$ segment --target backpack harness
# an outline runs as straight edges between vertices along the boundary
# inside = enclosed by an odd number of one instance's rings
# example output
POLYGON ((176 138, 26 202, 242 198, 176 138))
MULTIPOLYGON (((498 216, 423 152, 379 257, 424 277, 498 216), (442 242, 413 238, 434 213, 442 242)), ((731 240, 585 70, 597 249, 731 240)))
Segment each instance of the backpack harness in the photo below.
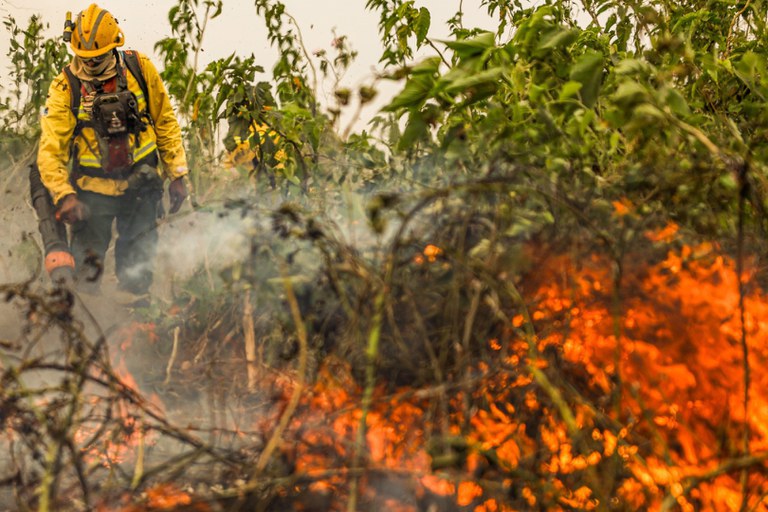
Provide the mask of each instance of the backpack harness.
MULTIPOLYGON (((72 137, 72 141, 80 134, 85 127, 91 127, 96 132, 101 158, 101 168, 93 168, 79 165, 75 154, 73 160, 73 173, 100 178, 124 178, 132 171, 135 163, 129 137, 132 133, 137 140, 140 132, 144 131, 153 123, 147 109, 139 113, 137 98, 128 88, 126 74, 121 65, 121 59, 137 81, 143 93, 147 106, 149 101, 147 84, 139 64, 138 54, 133 50, 123 52, 118 52, 116 84, 115 92, 105 92, 104 87, 105 83, 98 80, 82 82, 67 65, 64 69, 70 88, 70 109, 75 117, 76 124, 72 137), (83 92, 94 95, 89 121, 83 121, 78 117, 83 92)), ((157 153, 153 153, 140 161, 157 166, 157 153)), ((89 145, 91 152, 97 154, 89 145)))

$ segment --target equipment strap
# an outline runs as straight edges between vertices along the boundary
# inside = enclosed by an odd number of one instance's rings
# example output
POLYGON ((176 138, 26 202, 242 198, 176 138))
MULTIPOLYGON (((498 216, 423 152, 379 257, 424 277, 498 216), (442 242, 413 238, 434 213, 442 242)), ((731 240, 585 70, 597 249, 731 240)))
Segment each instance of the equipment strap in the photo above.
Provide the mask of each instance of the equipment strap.
POLYGON ((69 84, 70 91, 70 109, 76 119, 77 123, 73 137, 79 132, 78 128, 81 122, 78 117, 78 115, 81 97, 81 82, 73 73, 68 64, 63 70, 69 84))
POLYGON ((133 50, 127 50, 123 52, 125 64, 138 83, 144 96, 145 103, 147 106, 147 111, 149 108, 149 96, 146 81, 140 66, 138 54, 133 50))
MULTIPOLYGON (((70 108, 77 122, 73 136, 77 136, 86 124, 79 120, 78 115, 81 100, 82 88, 82 84, 79 78, 73 73, 68 65, 64 67, 64 72, 69 84, 70 90, 70 108)), ((136 80, 142 91, 148 111, 149 97, 147 84, 139 63, 139 58, 137 52, 133 50, 125 50, 118 53, 122 56, 126 66, 136 80)), ((151 116, 146 116, 151 121, 151 116)))

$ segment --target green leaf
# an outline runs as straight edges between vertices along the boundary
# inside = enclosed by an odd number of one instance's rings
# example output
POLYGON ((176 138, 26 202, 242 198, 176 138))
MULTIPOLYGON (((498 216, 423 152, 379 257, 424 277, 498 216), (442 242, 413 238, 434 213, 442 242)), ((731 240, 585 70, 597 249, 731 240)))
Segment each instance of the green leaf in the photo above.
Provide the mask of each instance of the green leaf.
POLYGON ((664 119, 665 117, 664 113, 657 107, 649 103, 643 103, 635 107, 633 114, 638 117, 647 117, 657 119, 664 119))
POLYGON ((532 82, 528 90, 528 94, 531 101, 536 102, 538 101, 546 94, 547 90, 546 88, 532 82))
POLYGON ((604 58, 602 54, 598 52, 588 52, 581 56, 571 69, 570 79, 583 84, 580 93, 582 101, 587 107, 592 107, 596 102, 602 80, 604 58))
POLYGON ((582 83, 575 81, 569 81, 564 84, 562 88, 559 96, 559 100, 565 100, 576 96, 582 87, 582 83))
POLYGON ((481 101, 494 95, 498 89, 498 84, 496 83, 485 82, 477 85, 466 90, 466 100, 458 105, 457 108, 462 108, 481 101))
POLYGON ((310 111, 301 106, 295 102, 291 102, 283 104, 282 111, 286 114, 304 118, 311 118, 312 116, 310 111))
POLYGON ((619 75, 646 75, 652 73, 652 66, 645 61, 631 58, 627 58, 620 61, 614 68, 614 72, 619 75))
POLYGON ((618 105, 627 107, 636 104, 649 98, 648 90, 640 84, 634 81, 624 81, 619 85, 612 98, 618 105))
POLYGON ((428 131, 428 126, 420 112, 412 112, 410 116, 402 137, 398 142, 398 148, 402 150, 407 150, 419 140, 426 138, 428 131))
POLYGON ((723 174, 718 177, 718 181, 721 186, 730 191, 736 191, 738 188, 738 184, 736 178, 730 173, 726 173, 728 174, 723 174))
POLYGON ((452 93, 461 92, 467 89, 483 84, 490 84, 497 85, 499 82, 499 77, 503 74, 503 69, 499 68, 493 68, 488 70, 477 73, 462 73, 462 76, 456 78, 449 81, 445 87, 445 92, 452 93))
POLYGON ((434 85, 434 80, 431 76, 423 75, 415 75, 407 82, 403 90, 387 105, 382 109, 387 112, 393 112, 403 108, 419 108, 427 98, 434 85))
POLYGON ((559 48, 567 46, 573 43, 579 35, 580 31, 575 29, 569 29, 562 27, 556 27, 542 36, 536 49, 536 53, 543 54, 559 48))
POLYGON ((410 70, 412 74, 434 74, 438 72, 441 61, 440 57, 430 57, 432 58, 427 58, 414 65, 410 70))
POLYGON ((668 106, 671 112, 680 117, 687 117, 691 112, 689 107, 684 97, 675 88, 667 87, 661 90, 664 103, 668 106))
POLYGON ((431 16, 430 11, 426 8, 422 7, 419 11, 419 14, 416 20, 415 30, 417 46, 421 46, 426 39, 431 23, 431 16))
POLYGON ((491 32, 484 32, 473 38, 464 40, 448 41, 440 41, 455 52, 461 59, 480 55, 488 49, 495 47, 495 35, 491 32))

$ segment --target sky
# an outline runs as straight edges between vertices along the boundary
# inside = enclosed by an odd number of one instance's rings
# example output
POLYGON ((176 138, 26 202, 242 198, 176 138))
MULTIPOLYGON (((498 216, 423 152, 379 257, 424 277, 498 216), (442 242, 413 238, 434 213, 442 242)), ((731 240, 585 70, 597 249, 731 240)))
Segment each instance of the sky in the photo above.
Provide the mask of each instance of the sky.
MULTIPOLYGON (((378 14, 365 9, 366 0, 283 0, 288 13, 297 19, 308 52, 325 49, 330 54, 334 33, 347 36, 352 48, 360 54, 342 82, 343 86, 355 88, 371 82, 381 50, 377 24, 378 14)), ((269 46, 262 20, 256 14, 253 0, 224 0, 222 14, 210 22, 205 35, 201 65, 234 52, 244 57, 253 53, 268 73, 262 78, 267 80, 277 53, 269 46)), ((117 19, 126 37, 126 48, 133 48, 149 55, 154 55, 153 43, 172 34, 167 15, 170 8, 177 4, 177 0, 101 0, 98 5, 110 11, 117 19)), ((24 26, 31 15, 38 14, 49 25, 48 36, 55 36, 61 32, 67 10, 71 10, 74 16, 89 5, 89 1, 69 2, 58 0, 0 0, 0 17, 13 16, 19 26, 24 26)), ((446 38, 449 32, 445 23, 462 5, 466 27, 495 28, 480 0, 415 0, 416 7, 427 7, 432 15, 432 27, 429 35, 434 39, 446 38)), ((367 115, 371 116, 399 89, 397 84, 385 85, 379 84, 379 97, 368 110, 367 115)), ((7 56, 9 36, 5 32, 0 38, 0 84, 8 68, 7 56)), ((318 92, 322 100, 330 101, 333 91, 327 86, 318 92)), ((160 66, 159 57, 154 62, 160 66)))

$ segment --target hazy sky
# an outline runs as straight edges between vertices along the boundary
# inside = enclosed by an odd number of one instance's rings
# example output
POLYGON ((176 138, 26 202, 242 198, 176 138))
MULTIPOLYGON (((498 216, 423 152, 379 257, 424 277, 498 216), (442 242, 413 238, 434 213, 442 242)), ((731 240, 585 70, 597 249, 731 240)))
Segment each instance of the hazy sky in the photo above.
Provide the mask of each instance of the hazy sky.
MULTIPOLYGON (((377 27, 378 15, 365 10, 365 0, 283 0, 288 12, 298 20, 308 52, 323 49, 330 51, 334 28, 338 35, 346 35, 359 56, 355 64, 346 75, 344 85, 351 87, 360 85, 370 78, 381 51, 377 27)), ((253 0, 223 0, 224 9, 221 16, 211 21, 206 32, 202 66, 211 60, 228 55, 234 51, 243 56, 255 54, 268 74, 275 60, 275 52, 269 46, 262 20, 256 16, 253 0)), ((169 9, 177 4, 177 0, 101 0, 98 5, 109 10, 117 19, 126 36, 126 48, 133 48, 152 55, 155 42, 171 34, 167 16, 169 9)), ((61 32, 67 9, 75 14, 89 6, 89 1, 69 2, 61 0, 0 0, 0 17, 13 16, 20 26, 25 26, 30 15, 39 14, 50 26, 48 34, 53 37, 61 32)), ((431 37, 440 39, 447 35, 446 20, 452 16, 461 4, 465 14, 465 26, 494 28, 479 0, 416 0, 416 5, 427 7, 432 13, 431 37)), ((8 66, 7 54, 9 37, 6 31, 0 38, 0 84, 8 66)), ((320 95, 331 96, 332 90, 321 90, 320 95)), ((381 91, 383 96, 391 95, 393 89, 381 91)))

